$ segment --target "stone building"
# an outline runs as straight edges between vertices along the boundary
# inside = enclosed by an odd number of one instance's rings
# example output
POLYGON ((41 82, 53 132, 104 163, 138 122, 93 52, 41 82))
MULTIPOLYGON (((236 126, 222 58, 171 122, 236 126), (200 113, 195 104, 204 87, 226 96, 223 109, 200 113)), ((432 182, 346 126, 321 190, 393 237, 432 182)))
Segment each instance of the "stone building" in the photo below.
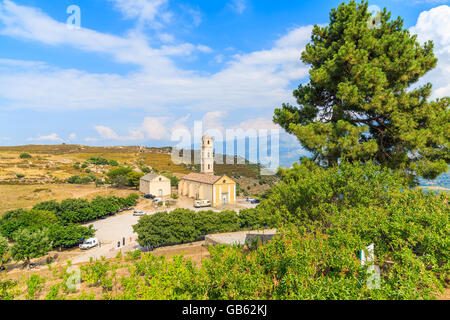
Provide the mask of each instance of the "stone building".
POLYGON ((209 200, 214 207, 216 207, 228 204, 236 204, 236 183, 230 178, 225 175, 223 176, 218 176, 214 175, 214 146, 213 139, 207 135, 202 138, 201 165, 201 173, 192 173, 182 178, 179 183, 178 190, 180 196, 186 196, 196 200, 209 200))
POLYGON ((171 182, 168 178, 161 175, 153 174, 148 174, 140 179, 140 192, 146 194, 150 194, 159 197, 165 197, 171 195, 171 182))

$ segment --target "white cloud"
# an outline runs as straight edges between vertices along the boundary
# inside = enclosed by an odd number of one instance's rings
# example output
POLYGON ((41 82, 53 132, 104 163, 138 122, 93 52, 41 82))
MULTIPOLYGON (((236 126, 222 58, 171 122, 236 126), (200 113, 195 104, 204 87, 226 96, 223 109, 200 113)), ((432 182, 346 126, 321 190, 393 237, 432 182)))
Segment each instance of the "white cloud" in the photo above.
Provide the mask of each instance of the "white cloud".
POLYGON ((257 118, 248 120, 242 122, 238 125, 235 127, 245 130, 252 130, 250 129, 259 130, 269 130, 276 129, 281 130, 281 127, 273 122, 272 119, 265 118, 261 117, 257 118))
POLYGON ((245 0, 232 0, 228 5, 232 10, 238 14, 241 14, 246 10, 247 6, 247 1, 245 0))
POLYGON ((77 139, 77 134, 73 133, 72 132, 69 136, 68 140, 72 141, 77 139))
POLYGON ((437 67, 426 75, 419 83, 431 82, 433 85, 433 98, 440 98, 446 96, 450 96, 450 84, 449 80, 450 68, 450 7, 446 5, 443 5, 421 13, 415 26, 410 28, 410 32, 418 35, 418 41, 422 43, 431 39, 434 43, 434 52, 439 61, 437 67))
POLYGON ((119 139, 119 135, 113 130, 108 127, 104 126, 96 126, 95 129, 102 139, 112 140, 116 140, 119 139))
POLYGON ((52 19, 37 9, 17 5, 9 0, 5 0, 0 6, 0 20, 5 24, 0 33, 16 38, 29 40, 50 45, 69 46, 82 51, 94 53, 107 53, 117 62, 137 64, 141 67, 138 71, 126 75, 108 74, 96 74, 74 69, 60 69, 43 65, 38 68, 21 69, 17 70, 13 67, 7 72, 0 73, 0 96, 10 101, 4 108, 14 109, 19 107, 40 110, 50 110, 64 108, 70 110, 97 109, 140 108, 153 113, 163 111, 170 114, 173 107, 182 108, 186 111, 208 111, 213 107, 217 110, 243 108, 272 108, 282 101, 292 101, 292 92, 287 88, 293 80, 297 81, 307 76, 308 68, 300 62, 300 54, 309 39, 312 26, 303 27, 292 30, 278 40, 271 49, 236 55, 227 62, 223 62, 223 69, 213 74, 208 74, 177 68, 170 56, 191 55, 195 52, 209 53, 214 50, 204 45, 185 44, 165 45, 156 49, 149 46, 145 38, 140 36, 124 38, 87 29, 75 30, 68 30, 65 25, 52 19))
POLYGON ((64 140, 59 137, 58 134, 54 133, 53 134, 45 135, 40 135, 36 138, 29 138, 26 140, 31 141, 48 141, 59 142, 63 142, 64 140))
MULTIPOLYGON (((114 3, 115 8, 122 12, 125 18, 132 19, 138 19, 140 27, 143 27, 145 24, 154 23, 158 14, 161 14, 163 20, 167 21, 172 16, 166 12, 161 12, 162 7, 167 4, 168 0, 109 0, 114 3)), ((156 22, 153 26, 160 26, 156 22)))
POLYGON ((161 140, 170 140, 170 134, 173 130, 181 128, 186 128, 183 123, 188 119, 189 115, 180 119, 172 121, 167 117, 145 117, 141 125, 135 128, 128 130, 128 134, 123 136, 119 135, 116 131, 106 126, 100 125, 94 127, 99 136, 98 138, 87 138, 86 141, 112 140, 125 141, 161 140))

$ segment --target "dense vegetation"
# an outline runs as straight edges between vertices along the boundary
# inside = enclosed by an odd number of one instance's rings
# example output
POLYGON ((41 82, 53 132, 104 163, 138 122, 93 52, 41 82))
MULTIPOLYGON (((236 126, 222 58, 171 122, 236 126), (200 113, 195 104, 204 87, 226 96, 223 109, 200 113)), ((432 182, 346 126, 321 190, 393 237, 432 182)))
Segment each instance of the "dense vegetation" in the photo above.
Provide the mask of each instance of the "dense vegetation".
POLYGON ((102 157, 91 157, 87 162, 94 165, 104 165, 117 166, 119 165, 117 161, 115 160, 108 160, 102 157))
POLYGON ((140 178, 144 176, 144 173, 134 171, 130 168, 126 167, 120 167, 115 169, 111 170, 107 173, 108 180, 107 181, 111 184, 117 187, 125 187, 123 186, 137 187, 139 186, 140 178))
POLYGON ((134 206, 138 198, 138 194, 132 194, 125 198, 113 196, 107 197, 101 197, 99 196, 90 201, 83 199, 66 199, 59 203, 52 201, 43 202, 35 206, 34 209, 41 210, 46 210, 54 213, 59 220, 65 224, 74 223, 84 223, 116 213, 120 209, 134 206))
POLYGON ((154 248, 167 245, 172 245, 196 241, 201 239, 208 234, 232 232, 257 228, 269 227, 272 222, 269 215, 262 216, 255 209, 243 210, 239 216, 235 211, 224 211, 220 212, 208 211, 203 211, 197 212, 185 209, 177 209, 170 213, 166 212, 157 213, 150 216, 145 216, 140 219, 137 225, 133 226, 134 230, 138 235, 138 241, 141 246, 145 247, 149 246, 154 248))
POLYGON ((417 37, 404 28, 402 19, 390 20, 390 13, 385 10, 380 13, 380 25, 371 29, 368 25, 370 15, 367 2, 358 3, 351 1, 342 4, 331 12, 329 26, 314 26, 310 42, 302 54, 302 61, 310 67, 310 82, 293 91, 299 107, 286 104, 276 110, 274 120, 290 133, 296 136, 304 148, 310 151, 317 162, 327 166, 334 166, 342 159, 357 161, 372 160, 391 169, 409 170, 415 175, 433 179, 447 171, 450 160, 448 145, 450 137, 450 97, 429 101, 432 91, 432 84, 428 83, 417 86, 418 79, 437 66, 437 60, 434 55, 432 41, 418 44, 417 37))
MULTIPOLYGON (((249 251, 239 247, 229 248, 220 246, 209 249, 212 257, 204 262, 200 270, 181 260, 168 263, 150 256, 144 256, 142 261, 136 264, 131 277, 123 280, 124 289, 119 298, 208 299, 421 299, 434 297, 449 279, 450 232, 448 198, 444 195, 426 194, 419 190, 410 190, 405 176, 372 164, 347 164, 326 169, 310 162, 279 172, 284 181, 274 188, 258 208, 253 210, 248 220, 272 216, 269 223, 277 224, 282 234, 278 239, 249 251), (369 275, 366 267, 360 266, 359 253, 371 244, 375 245, 376 264, 381 270, 380 288, 370 290, 366 284, 369 275), (171 276, 170 285, 162 275, 168 272, 171 276), (152 277, 152 285, 146 285, 144 279, 152 277)), ((215 214, 206 212, 202 221, 194 212, 180 211, 172 216, 164 212, 156 217, 143 218, 136 229, 145 244, 196 240, 195 237, 208 232, 209 220, 215 214)), ((230 213, 222 227, 236 230, 243 226, 238 217, 230 213)))

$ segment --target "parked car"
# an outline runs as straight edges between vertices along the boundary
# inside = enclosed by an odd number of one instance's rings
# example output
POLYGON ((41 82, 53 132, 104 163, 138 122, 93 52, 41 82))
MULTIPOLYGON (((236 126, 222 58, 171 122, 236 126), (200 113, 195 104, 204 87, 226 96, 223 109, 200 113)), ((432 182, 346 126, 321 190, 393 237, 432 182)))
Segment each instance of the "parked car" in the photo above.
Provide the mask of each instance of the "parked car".
POLYGON ((247 202, 251 202, 256 199, 249 197, 247 197, 246 200, 247 202))
POLYGON ((253 199, 251 202, 251 204, 260 204, 261 201, 258 199, 253 199))
POLYGON ((198 208, 211 207, 211 201, 209 200, 195 200, 194 205, 195 208, 198 208))
POLYGON ((86 250, 90 249, 99 245, 99 242, 97 238, 92 238, 85 240, 81 245, 80 243, 79 248, 82 250, 86 250))
POLYGON ((140 210, 135 210, 133 214, 133 216, 145 216, 146 214, 146 213, 140 210))
POLYGON ((164 200, 161 198, 154 198, 153 200, 153 204, 154 203, 162 202, 164 200))
POLYGON ((155 199, 156 197, 154 195, 148 194, 144 196, 144 198, 149 199, 155 199))

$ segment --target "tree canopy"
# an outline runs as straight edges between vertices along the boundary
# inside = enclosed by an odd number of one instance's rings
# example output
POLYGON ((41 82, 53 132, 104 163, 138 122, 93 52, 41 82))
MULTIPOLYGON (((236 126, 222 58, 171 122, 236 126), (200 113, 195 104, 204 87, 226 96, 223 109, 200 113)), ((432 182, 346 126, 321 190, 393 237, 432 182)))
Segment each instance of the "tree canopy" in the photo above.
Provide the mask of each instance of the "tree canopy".
POLYGON ((380 14, 380 25, 371 28, 367 2, 358 3, 351 1, 331 10, 329 26, 315 26, 312 32, 311 42, 302 54, 301 61, 310 66, 310 83, 298 87, 293 93, 299 106, 283 104, 282 108, 275 110, 274 121, 290 133, 296 135, 303 147, 313 154, 313 159, 324 166, 333 166, 343 159, 350 161, 363 161, 372 160, 386 167, 403 170, 427 178, 434 178, 447 171, 450 158, 448 147, 450 129, 449 96, 431 102, 432 84, 417 84, 420 78, 435 67, 437 62, 433 52, 433 44, 430 40, 422 45, 417 42, 417 37, 404 28, 402 19, 391 20, 391 14, 384 9, 380 14))

